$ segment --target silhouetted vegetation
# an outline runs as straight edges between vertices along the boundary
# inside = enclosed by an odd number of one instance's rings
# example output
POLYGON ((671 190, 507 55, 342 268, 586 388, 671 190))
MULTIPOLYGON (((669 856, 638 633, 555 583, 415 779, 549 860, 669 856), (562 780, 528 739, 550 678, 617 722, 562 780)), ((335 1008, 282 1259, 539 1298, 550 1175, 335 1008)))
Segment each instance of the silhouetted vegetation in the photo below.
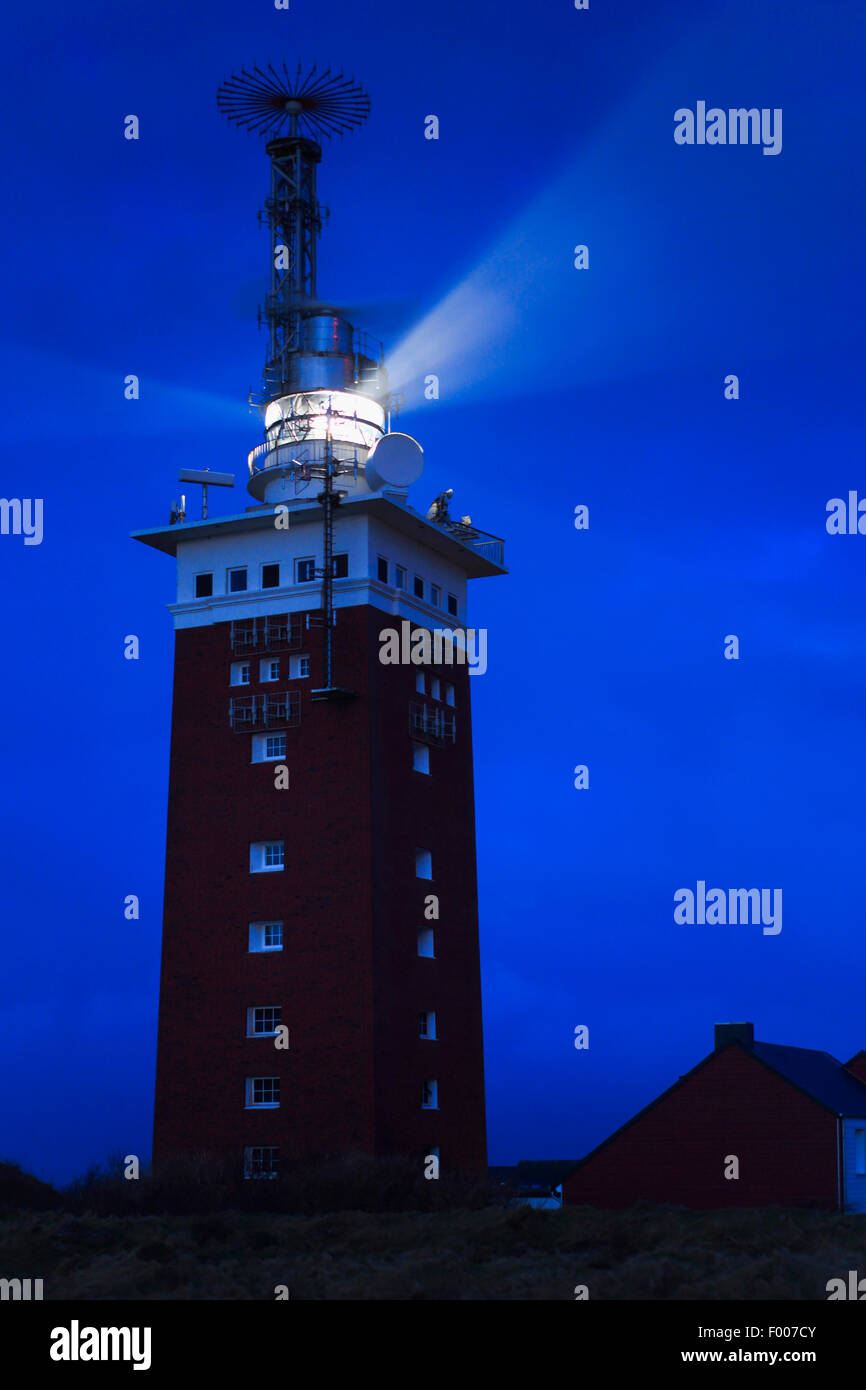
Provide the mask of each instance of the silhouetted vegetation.
POLYGON ((586 1285, 591 1300, 826 1300, 826 1282, 856 1268, 866 1274, 866 1217, 777 1209, 701 1212, 643 1204, 614 1213, 581 1206, 552 1212, 506 1207, 480 1183, 424 1179, 416 1162, 354 1158, 290 1167, 279 1180, 245 1180, 203 1156, 126 1181, 119 1157, 86 1174, 61 1194, 10 1164, 0 1164, 0 1268, 5 1276, 43 1278, 45 1299, 274 1299, 277 1287, 286 1286, 292 1300, 451 1300, 573 1300, 576 1285, 586 1285))
POLYGON ((72 1212, 105 1215, 140 1214, 199 1214, 238 1211, 314 1214, 354 1210, 372 1212, 432 1211, 451 1207, 476 1208, 488 1205, 493 1199, 486 1181, 445 1174, 438 1179, 425 1179, 419 1160, 408 1158, 375 1159, 359 1155, 286 1164, 277 1178, 245 1179, 234 1164, 202 1154, 161 1163, 155 1171, 143 1171, 137 1179, 125 1179, 123 1156, 116 1155, 103 1166, 92 1169, 68 1187, 63 1195, 63 1206, 72 1212))
POLYGON ((17 1163, 0 1160, 0 1213, 10 1209, 39 1211, 51 1209, 61 1204, 61 1197, 52 1186, 23 1171, 17 1163))

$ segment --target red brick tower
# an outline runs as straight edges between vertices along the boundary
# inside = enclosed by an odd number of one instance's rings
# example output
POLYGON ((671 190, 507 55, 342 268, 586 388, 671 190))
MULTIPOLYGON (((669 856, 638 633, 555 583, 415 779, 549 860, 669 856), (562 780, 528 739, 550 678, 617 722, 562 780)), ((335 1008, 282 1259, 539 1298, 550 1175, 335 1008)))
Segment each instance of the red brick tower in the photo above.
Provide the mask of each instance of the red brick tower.
POLYGON ((320 146, 300 132, 302 121, 316 121, 315 86, 285 100, 289 134, 270 142, 272 266, 286 253, 267 304, 272 337, 262 400, 266 438, 249 456, 251 506, 232 515, 135 533, 138 540, 177 557, 176 637, 153 1158, 205 1151, 236 1159, 250 1176, 277 1171, 281 1160, 351 1152, 440 1156, 443 1171, 483 1172, 486 1158, 469 674, 486 666, 486 641, 465 639, 467 579, 503 573, 501 540, 449 519, 444 496, 425 518, 409 505, 408 488, 420 475, 421 451, 407 436, 391 433, 386 372, 341 314, 316 300, 314 246, 319 217, 314 185, 320 146))

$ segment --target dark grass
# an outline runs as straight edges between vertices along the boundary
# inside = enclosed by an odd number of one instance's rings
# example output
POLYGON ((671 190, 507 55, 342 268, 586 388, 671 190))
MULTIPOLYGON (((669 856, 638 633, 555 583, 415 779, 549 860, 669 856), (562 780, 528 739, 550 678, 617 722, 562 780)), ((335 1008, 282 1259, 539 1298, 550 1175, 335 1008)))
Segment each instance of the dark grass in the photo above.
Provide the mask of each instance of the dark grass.
POLYGON ((643 1204, 615 1213, 583 1207, 541 1212, 496 1204, 481 1185, 427 1181, 417 1190, 417 1165, 358 1159, 300 1167, 279 1182, 233 1183, 231 1175, 203 1161, 125 1183, 112 1163, 59 1193, 9 1165, 0 1165, 0 1275, 43 1279, 45 1299, 274 1299, 277 1286, 286 1285, 292 1300, 574 1300, 575 1285, 586 1284, 590 1299, 679 1300, 826 1300, 826 1282, 856 1268, 866 1274, 866 1216, 777 1209, 701 1212, 643 1204))

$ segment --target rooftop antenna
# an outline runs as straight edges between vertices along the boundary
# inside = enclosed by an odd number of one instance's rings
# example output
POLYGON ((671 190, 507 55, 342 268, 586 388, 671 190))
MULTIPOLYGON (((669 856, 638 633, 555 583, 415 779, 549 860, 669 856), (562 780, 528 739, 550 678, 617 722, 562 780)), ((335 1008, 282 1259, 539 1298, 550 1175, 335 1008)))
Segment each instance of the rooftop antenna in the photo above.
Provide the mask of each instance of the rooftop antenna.
POLYGON ((321 159, 321 138, 348 133, 360 126, 370 113, 369 95, 353 80, 327 70, 319 74, 315 65, 304 75, 300 64, 292 77, 284 61, 280 72, 269 63, 262 70, 257 65, 225 80, 217 91, 217 105, 227 119, 255 134, 271 136, 265 150, 271 158, 271 192, 265 203, 264 216, 271 233, 270 290, 263 309, 269 330, 269 349, 263 376, 263 404, 296 389, 295 359, 302 349, 302 317, 316 302, 316 242, 321 230, 323 210, 316 197, 316 166, 321 159))
POLYGON ((208 516, 208 485, 228 487, 234 487, 234 474, 215 472, 208 470, 182 469, 177 477, 180 482, 202 484, 202 519, 206 520, 208 516))

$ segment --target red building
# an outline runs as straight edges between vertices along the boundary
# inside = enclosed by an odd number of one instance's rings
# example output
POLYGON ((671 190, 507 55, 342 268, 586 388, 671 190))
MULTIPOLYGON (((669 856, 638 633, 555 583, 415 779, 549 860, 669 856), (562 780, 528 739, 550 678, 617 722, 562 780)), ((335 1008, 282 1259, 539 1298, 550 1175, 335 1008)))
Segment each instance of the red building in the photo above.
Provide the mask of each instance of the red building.
POLYGON ((467 628, 467 580, 502 573, 502 541, 450 516, 445 495, 423 516, 409 504, 409 487, 421 473, 421 450, 408 436, 391 433, 386 370, 341 314, 318 302, 309 252, 320 220, 314 192, 319 146, 297 132, 294 113, 289 137, 271 141, 273 264, 290 245, 291 284, 275 278, 267 312, 272 332, 263 399, 265 439, 249 456, 250 507, 219 518, 187 522, 184 510, 169 527, 135 533, 137 540, 176 557, 175 656, 154 1136, 154 1159, 200 1151, 233 1157, 251 1175, 274 1173, 284 1160, 345 1153, 437 1155, 446 1169, 483 1173, 486 1153, 470 703, 471 676, 486 667, 486 635, 467 628))
POLYGON ((714 1051, 584 1158, 563 1184, 563 1203, 620 1209, 642 1199, 701 1209, 774 1205, 866 1212, 866 1057, 861 1051, 845 1065, 823 1051, 757 1042, 752 1023, 716 1024, 714 1051))

